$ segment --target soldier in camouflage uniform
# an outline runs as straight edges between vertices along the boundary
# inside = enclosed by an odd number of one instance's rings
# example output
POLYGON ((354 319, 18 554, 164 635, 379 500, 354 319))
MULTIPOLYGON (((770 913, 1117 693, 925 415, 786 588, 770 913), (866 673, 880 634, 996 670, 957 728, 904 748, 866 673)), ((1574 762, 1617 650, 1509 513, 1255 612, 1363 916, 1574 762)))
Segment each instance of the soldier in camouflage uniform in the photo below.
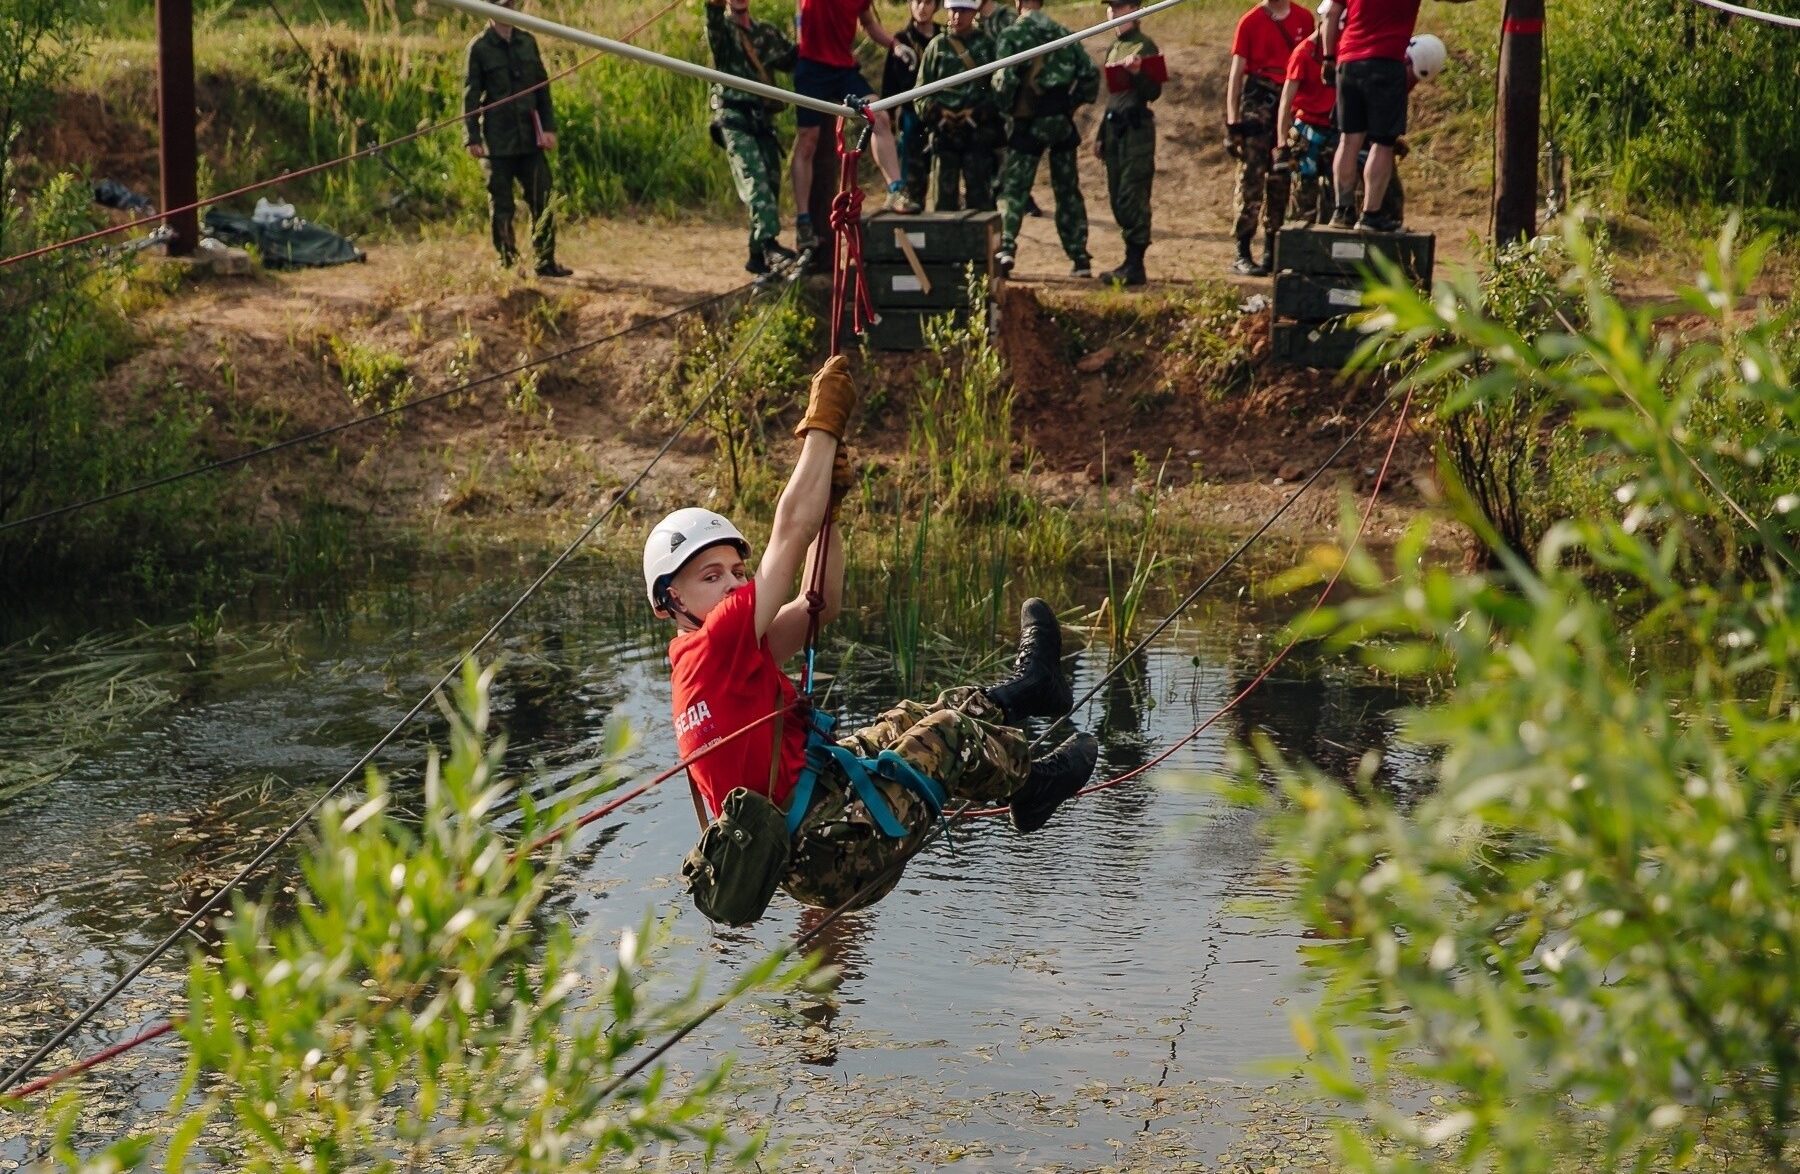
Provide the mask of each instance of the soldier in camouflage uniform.
MULTIPOLYGON (((514 237, 515 183, 522 187, 532 215, 536 271, 540 276, 565 277, 572 272, 556 262, 554 216, 550 209, 552 178, 545 152, 554 148, 556 125, 546 70, 534 38, 524 30, 490 21, 487 28, 468 44, 463 97, 467 152, 484 163, 490 200, 491 238, 503 264, 510 268, 518 258, 514 237), (521 96, 478 115, 478 108, 515 96, 521 96)), ((510 8, 512 0, 500 0, 510 8)))
MULTIPOLYGON (((1163 86, 1155 67, 1161 64, 1160 50, 1135 22, 1121 26, 1106 59, 1107 70, 1123 70, 1128 81, 1125 89, 1109 93, 1102 126, 1095 145, 1095 155, 1104 161, 1111 208, 1126 247, 1125 260, 1118 268, 1102 275, 1109 283, 1121 286, 1142 286, 1147 280, 1143 259, 1151 240, 1151 196, 1155 170, 1155 120, 1149 104, 1159 97, 1163 86)), ((1137 0, 1107 0, 1108 17, 1121 17, 1139 8, 1137 0)))
MULTIPOLYGON (((1001 108, 1010 115, 1007 154, 999 179, 999 205, 1002 216, 1002 244, 997 260, 1004 273, 1013 265, 1020 223, 1025 214, 1041 156, 1048 152, 1057 231, 1075 277, 1092 277, 1091 260, 1087 248, 1087 215, 1079 183, 1078 156, 1080 134, 1072 116, 1079 107, 1093 102, 1098 95, 1100 73, 1081 44, 1072 44, 994 74, 993 83, 1001 108)), ((1068 35, 1068 31, 1043 13, 1041 0, 1021 0, 1021 16, 999 39, 996 56, 1004 58, 1068 35)))
MULTIPOLYGON (((711 89, 712 137, 727 153, 738 196, 749 212, 749 256, 745 269, 752 274, 766 274, 794 260, 796 254, 779 244, 781 152, 773 119, 781 104, 715 83, 711 89)), ((747 0, 733 0, 728 12, 725 0, 706 0, 706 31, 715 69, 734 76, 773 85, 775 72, 792 72, 797 52, 792 41, 775 25, 752 18, 747 0)))
POLYGON ((1019 12, 1009 4, 995 0, 980 0, 979 27, 997 43, 1000 36, 1018 20, 1019 12))
POLYGON ((1290 174, 1273 170, 1276 142, 1285 140, 1285 129, 1277 126, 1278 107, 1291 56, 1297 45, 1313 33, 1316 23, 1311 11, 1293 0, 1262 0, 1240 17, 1233 39, 1225 110, 1227 151, 1241 163, 1234 195, 1236 255, 1232 270, 1240 275, 1264 276, 1272 269, 1275 234, 1285 219, 1291 192, 1290 174), (1253 241, 1260 220, 1264 231, 1261 259, 1253 255, 1253 241))
POLYGON ((869 724, 831 743, 806 711, 780 664, 801 653, 816 630, 806 594, 795 594, 796 582, 818 558, 819 623, 828 623, 843 604, 843 544, 831 535, 838 504, 857 482, 840 442, 856 406, 856 388, 840 355, 820 369, 797 433, 803 438, 800 456, 778 502, 768 547, 751 575, 749 544, 727 518, 699 507, 676 510, 650 531, 644 546, 644 583, 654 612, 677 627, 668 652, 676 740, 709 827, 682 870, 702 911, 720 908, 703 894, 760 887, 757 906, 735 925, 758 917, 778 883, 806 905, 870 903, 893 887, 907 858, 952 803, 1005 804, 1020 832, 1035 832, 1091 778, 1099 743, 1079 732, 1042 759, 1032 760, 1026 720, 1067 716, 1074 700, 1061 666, 1061 632, 1056 614, 1042 599, 1026 600, 1013 676, 993 686, 950 689, 930 705, 902 701, 869 724), (772 842, 786 875, 732 870, 735 845, 747 845, 761 862, 772 842), (757 819, 735 823, 732 811, 755 807, 757 819), (724 852, 714 859, 705 847, 723 842, 724 852))
MULTIPOLYGON (((837 744, 868 760, 888 749, 943 786, 953 803, 968 800, 980 805, 1005 805, 1027 780, 1031 769, 1029 736, 1021 729, 1007 724, 1004 712, 979 688, 963 687, 944 691, 933 705, 905 700, 837 744)), ((937 819, 919 793, 889 779, 878 778, 875 784, 907 835, 898 841, 881 835, 868 811, 838 771, 826 771, 792 844, 788 876, 781 886, 798 901, 816 907, 834 907, 849 900, 892 863, 915 851, 937 819)), ((891 877, 858 900, 856 908, 878 901, 898 883, 901 873, 896 869, 891 877)))
MULTIPOLYGON (((932 176, 932 207, 934 211, 993 210, 996 153, 1005 136, 989 79, 979 78, 918 99, 917 107, 931 134, 932 176)), ((980 0, 947 0, 951 24, 928 46, 919 73, 920 84, 928 84, 988 64, 995 59, 994 41, 975 24, 975 13, 980 0)))

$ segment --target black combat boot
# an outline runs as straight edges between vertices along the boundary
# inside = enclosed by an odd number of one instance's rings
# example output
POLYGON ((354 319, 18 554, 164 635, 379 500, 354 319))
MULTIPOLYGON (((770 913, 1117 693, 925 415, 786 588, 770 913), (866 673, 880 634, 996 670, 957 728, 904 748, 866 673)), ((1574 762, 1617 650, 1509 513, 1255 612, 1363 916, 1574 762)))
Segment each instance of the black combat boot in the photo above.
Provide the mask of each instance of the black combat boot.
POLYGON ((1245 276, 1267 276, 1269 271, 1266 267, 1259 266, 1251 254, 1251 236, 1237 237, 1237 256, 1231 268, 1233 273, 1245 276))
POLYGON ((1131 287, 1142 286, 1147 283, 1147 274, 1144 266, 1145 246, 1137 245, 1127 245, 1125 261, 1119 267, 1102 275, 1104 281, 1116 287, 1131 287))
POLYGON ((1069 712, 1073 701, 1071 689, 1062 672, 1060 625, 1054 612, 1043 599, 1031 598, 1021 608, 1021 631, 1013 675, 1004 682, 984 688, 983 692, 1002 709, 1005 723, 1017 726, 1032 717, 1058 717, 1069 712))
POLYGON ((766 275, 771 271, 767 260, 764 246, 762 242, 753 240, 749 246, 748 259, 744 267, 746 272, 759 277, 766 275))
POLYGON ((1093 735, 1078 731, 1046 757, 1033 762, 1027 781, 1009 800, 1011 822, 1018 831, 1029 834, 1043 827, 1061 804, 1076 795, 1092 776, 1099 753, 1099 743, 1093 735))

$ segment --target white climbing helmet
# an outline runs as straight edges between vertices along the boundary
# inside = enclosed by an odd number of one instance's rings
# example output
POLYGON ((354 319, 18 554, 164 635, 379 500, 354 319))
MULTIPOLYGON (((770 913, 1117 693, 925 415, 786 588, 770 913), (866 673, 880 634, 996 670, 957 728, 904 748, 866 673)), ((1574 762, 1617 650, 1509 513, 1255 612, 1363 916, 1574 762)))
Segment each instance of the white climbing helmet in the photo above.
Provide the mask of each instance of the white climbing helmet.
POLYGON ((1423 82, 1434 77, 1443 69, 1447 59, 1447 51, 1444 42, 1433 34, 1419 34, 1410 39, 1407 50, 1407 58, 1416 77, 1423 82))
POLYGON ((735 544, 743 557, 749 557, 751 547, 732 522, 716 512, 699 507, 687 507, 669 514, 653 528, 646 540, 643 555, 643 567, 646 593, 652 608, 659 617, 667 618, 669 613, 660 605, 659 598, 670 579, 694 556, 709 547, 723 543, 735 544))

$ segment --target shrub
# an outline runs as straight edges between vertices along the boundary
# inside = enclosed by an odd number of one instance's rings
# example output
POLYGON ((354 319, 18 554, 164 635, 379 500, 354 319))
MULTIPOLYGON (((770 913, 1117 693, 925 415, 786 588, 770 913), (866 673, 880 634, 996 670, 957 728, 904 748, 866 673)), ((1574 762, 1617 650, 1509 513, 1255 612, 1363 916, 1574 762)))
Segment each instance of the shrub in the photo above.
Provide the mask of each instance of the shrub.
POLYGON ((1530 562, 1516 554, 1463 495, 1460 513, 1494 551, 1494 574, 1460 574, 1426 565, 1423 524, 1397 548, 1391 585, 1366 557, 1351 564, 1367 595, 1327 616, 1320 629, 1390 672, 1448 679, 1446 698, 1407 717, 1402 736, 1439 754, 1436 791, 1407 815, 1370 787, 1371 762, 1353 792, 1261 744, 1257 756, 1289 802, 1276 821, 1277 855, 1305 862, 1296 904, 1313 931, 1342 942, 1312 952, 1328 981, 1321 1008, 1294 1023, 1319 1089, 1363 1108, 1367 1123, 1342 1132, 1346 1168, 1539 1170, 1692 1161, 1711 1169, 1797 1170, 1792 1133, 1800 1110, 1800 810, 1793 784, 1800 775, 1800 616, 1796 616, 1793 462, 1800 400, 1782 352, 1786 323, 1765 308, 1743 320, 1733 307, 1756 273, 1762 244, 1734 256, 1729 230, 1686 300, 1717 338, 1680 343, 1608 295, 1579 236, 1569 240, 1589 326, 1525 336, 1487 316, 1472 288, 1428 301, 1396 282, 1377 293, 1389 334, 1451 343, 1420 378, 1483 367, 1469 394, 1478 400, 1534 389, 1570 416, 1617 478, 1616 497, 1552 525, 1530 562), (1451 1094, 1445 1110, 1421 1122, 1403 1105, 1418 1083, 1451 1094), (1712 404, 1741 430, 1725 445, 1693 429, 1712 404), (1758 484, 1777 460, 1786 478, 1758 484))

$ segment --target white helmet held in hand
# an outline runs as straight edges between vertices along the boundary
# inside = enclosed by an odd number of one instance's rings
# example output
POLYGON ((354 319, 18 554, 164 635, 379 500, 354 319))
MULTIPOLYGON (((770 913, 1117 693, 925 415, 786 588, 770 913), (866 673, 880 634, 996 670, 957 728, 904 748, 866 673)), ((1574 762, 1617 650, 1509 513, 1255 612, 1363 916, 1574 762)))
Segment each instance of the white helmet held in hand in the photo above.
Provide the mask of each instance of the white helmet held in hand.
POLYGON ((655 526, 646 539, 643 555, 643 564, 646 593, 652 608, 659 617, 668 618, 668 613, 660 600, 669 582, 689 560, 702 551, 722 543, 732 543, 746 559, 750 553, 750 546, 732 522, 716 512, 699 507, 689 507, 674 511, 655 526))
POLYGON ((1407 59, 1416 77, 1423 82, 1434 77, 1443 69, 1447 59, 1447 51, 1443 41, 1433 34, 1421 34, 1413 37, 1408 44, 1407 59))

